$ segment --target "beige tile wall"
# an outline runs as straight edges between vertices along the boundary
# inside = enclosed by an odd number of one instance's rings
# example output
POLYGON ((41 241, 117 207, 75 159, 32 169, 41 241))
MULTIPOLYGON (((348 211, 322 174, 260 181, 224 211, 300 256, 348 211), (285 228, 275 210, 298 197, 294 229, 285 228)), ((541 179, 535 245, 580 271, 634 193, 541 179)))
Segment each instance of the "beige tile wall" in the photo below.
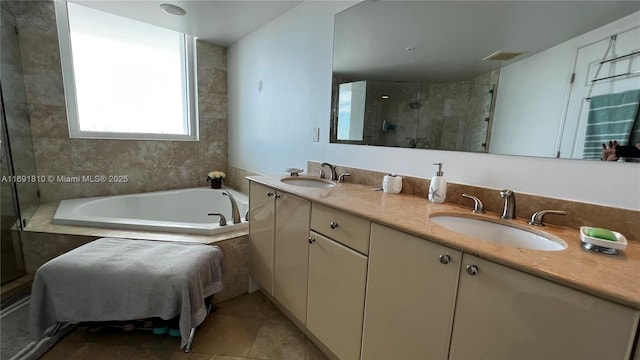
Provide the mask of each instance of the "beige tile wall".
POLYGON ((19 31, 19 35, 35 156, 38 175, 71 176, 94 175, 128 175, 128 183, 107 183, 89 184, 46 182, 39 184, 42 203, 56 202, 62 199, 163 190, 199 186, 206 186, 206 173, 214 170, 227 171, 227 57, 225 48, 201 42, 197 42, 200 142, 69 139, 54 9, 52 1, 20 1, 13 6, 19 31))
MULTIPOLYGON (((640 211, 636 211, 599 205, 545 197, 521 193, 516 193, 516 216, 527 219, 536 211, 546 209, 563 210, 567 212, 567 216, 548 215, 543 219, 546 223, 575 228, 582 226, 602 227, 622 233, 629 240, 640 241, 640 211)), ((503 206, 503 200, 499 195, 499 189, 492 189, 448 182, 446 202, 467 206, 472 209, 473 201, 460 196, 465 193, 478 197, 484 204, 486 210, 501 213, 503 206)), ((347 172, 351 174, 347 181, 352 183, 369 185, 373 188, 379 188, 386 173, 347 167, 337 166, 338 175, 347 172)), ((430 179, 403 176, 403 184, 402 193, 424 197, 427 197, 430 179)), ((309 161, 307 166, 308 173, 317 174, 313 170, 320 166, 318 162, 309 161)))
POLYGON ((227 178, 225 180, 225 185, 230 187, 248 196, 249 192, 249 183, 245 176, 261 175, 260 174, 253 172, 240 168, 229 165, 228 168, 227 178))

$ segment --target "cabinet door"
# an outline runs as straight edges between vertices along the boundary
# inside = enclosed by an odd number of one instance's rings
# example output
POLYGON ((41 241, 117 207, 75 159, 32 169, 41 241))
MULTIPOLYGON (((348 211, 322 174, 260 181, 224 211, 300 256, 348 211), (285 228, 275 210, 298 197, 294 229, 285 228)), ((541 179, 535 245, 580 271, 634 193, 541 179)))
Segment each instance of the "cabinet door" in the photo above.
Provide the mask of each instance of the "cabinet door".
POLYGON ((629 359, 638 318, 638 311, 484 260, 464 254, 462 264, 451 344, 450 359, 486 359, 490 360, 509 359, 629 359), (471 276, 466 270, 466 266, 477 266, 477 273, 471 276))
POLYGON ((449 344, 457 284, 461 260, 461 252, 376 224, 372 224, 366 294, 365 316, 363 336, 362 359, 370 360, 407 359, 447 359, 449 344))
POLYGON ((279 193, 276 202, 276 211, 275 222, 276 226, 275 239, 275 262, 274 297, 302 323, 306 323, 307 291, 309 233, 311 206, 310 202, 288 194, 279 193))
POLYGON ((308 291, 307 328, 341 360, 358 360, 360 355, 367 261, 366 257, 332 240, 312 231, 311 238, 316 240, 309 245, 309 268, 308 291))
POLYGON ((250 275, 264 290, 273 296, 274 262, 274 220, 275 206, 274 201, 275 191, 258 183, 250 182, 250 195, 249 199, 250 213, 249 231, 250 241, 250 275))

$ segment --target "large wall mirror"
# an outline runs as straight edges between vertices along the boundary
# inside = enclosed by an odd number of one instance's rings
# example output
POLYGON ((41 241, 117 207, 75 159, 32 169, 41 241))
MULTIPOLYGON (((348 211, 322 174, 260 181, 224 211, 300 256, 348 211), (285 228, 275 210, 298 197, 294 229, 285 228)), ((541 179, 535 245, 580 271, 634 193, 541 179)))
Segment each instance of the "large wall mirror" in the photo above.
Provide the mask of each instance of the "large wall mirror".
MULTIPOLYGON (((640 1, 364 1, 336 15, 335 22, 331 125, 330 142, 337 143, 462 151, 514 155, 582 159, 600 159, 602 142, 615 139, 624 144, 634 141, 634 132, 640 141, 640 125, 637 119, 640 82, 640 1), (632 104, 629 108, 634 118, 624 124, 625 130, 593 129, 594 107, 605 96, 607 106, 632 104)), ((619 113, 611 112, 611 121, 622 121, 619 113)))

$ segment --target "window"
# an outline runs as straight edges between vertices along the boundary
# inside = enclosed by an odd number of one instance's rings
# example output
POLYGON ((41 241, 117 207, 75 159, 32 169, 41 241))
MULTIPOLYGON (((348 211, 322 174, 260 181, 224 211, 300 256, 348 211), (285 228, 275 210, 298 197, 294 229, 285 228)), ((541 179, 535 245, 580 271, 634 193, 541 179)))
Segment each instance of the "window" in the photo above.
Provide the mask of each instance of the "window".
POLYGON ((186 140, 198 140, 195 69, 195 39, 188 35, 63 1, 56 1, 56 7, 70 137, 79 138, 186 140))

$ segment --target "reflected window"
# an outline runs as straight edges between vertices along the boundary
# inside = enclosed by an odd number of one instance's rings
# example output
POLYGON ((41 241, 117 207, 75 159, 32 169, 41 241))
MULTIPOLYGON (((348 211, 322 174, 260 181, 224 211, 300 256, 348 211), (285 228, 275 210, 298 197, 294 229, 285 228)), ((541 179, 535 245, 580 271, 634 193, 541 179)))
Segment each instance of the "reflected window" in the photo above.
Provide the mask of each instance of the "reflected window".
POLYGON ((340 84, 338 98, 338 115, 337 140, 341 140, 362 141, 364 132, 364 119, 366 92, 366 81, 361 81, 357 82, 347 83, 340 84))

